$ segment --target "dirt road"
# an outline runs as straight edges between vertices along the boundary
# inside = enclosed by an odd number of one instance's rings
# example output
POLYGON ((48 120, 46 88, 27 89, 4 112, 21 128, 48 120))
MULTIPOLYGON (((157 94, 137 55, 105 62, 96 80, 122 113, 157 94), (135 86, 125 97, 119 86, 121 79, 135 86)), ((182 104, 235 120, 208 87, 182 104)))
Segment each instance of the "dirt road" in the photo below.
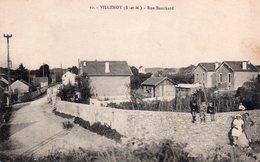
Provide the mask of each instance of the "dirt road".
MULTIPOLYGON (((14 105, 14 110, 10 124, 10 135, 9 139, 5 143, 5 145, 9 145, 9 147, 2 147, 1 151, 8 154, 25 155, 29 155, 33 154, 37 156, 47 155, 48 153, 56 150, 61 151, 66 151, 79 148, 79 147, 87 149, 104 149, 104 148, 117 145, 117 143, 111 140, 91 132, 76 125, 70 130, 64 129, 62 123, 70 119, 65 119, 55 115, 52 111, 51 105, 47 103, 47 97, 45 96, 35 101, 26 103, 14 105)), ((70 118, 71 122, 74 121, 70 118)))

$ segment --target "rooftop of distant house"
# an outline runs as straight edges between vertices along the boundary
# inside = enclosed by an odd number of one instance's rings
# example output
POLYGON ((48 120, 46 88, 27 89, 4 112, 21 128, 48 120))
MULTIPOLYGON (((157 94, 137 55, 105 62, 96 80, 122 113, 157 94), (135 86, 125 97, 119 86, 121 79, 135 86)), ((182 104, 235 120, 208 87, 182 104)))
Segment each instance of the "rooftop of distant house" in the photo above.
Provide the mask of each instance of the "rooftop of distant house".
POLYGON ((85 73, 89 76, 131 76, 132 74, 132 72, 129 66, 126 61, 81 61, 80 63, 83 73, 85 73))
POLYGON ((231 70, 235 72, 241 72, 245 71, 252 72, 258 72, 259 70, 258 68, 248 61, 225 61, 220 65, 225 65, 231 70), (245 67, 243 69, 243 65, 244 63, 245 67))
POLYGON ((142 85, 147 86, 156 86, 162 82, 162 81, 167 80, 171 82, 172 83, 174 83, 172 80, 167 77, 151 77, 149 78, 142 83, 142 85))

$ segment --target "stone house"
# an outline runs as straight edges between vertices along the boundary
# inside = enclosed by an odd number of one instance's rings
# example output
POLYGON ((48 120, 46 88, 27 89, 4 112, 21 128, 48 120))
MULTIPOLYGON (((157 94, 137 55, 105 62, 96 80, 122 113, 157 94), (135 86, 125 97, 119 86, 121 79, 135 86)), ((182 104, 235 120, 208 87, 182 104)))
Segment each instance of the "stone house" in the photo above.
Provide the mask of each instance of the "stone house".
POLYGON ((62 84, 65 85, 65 86, 70 84, 74 86, 75 84, 76 86, 76 74, 72 73, 68 71, 62 75, 62 84))
POLYGON ((141 84, 143 88, 145 94, 146 93, 150 98, 157 97, 174 97, 175 95, 175 86, 174 82, 170 79, 166 77, 150 77, 141 84))
POLYGON ((10 85, 10 90, 11 88, 12 93, 20 95, 21 94, 27 93, 31 91, 32 85, 31 85, 25 81, 23 80, 17 80, 10 85))
POLYGON ((194 84, 197 83, 201 84, 205 86, 205 88, 210 88, 215 87, 216 83, 215 75, 215 71, 219 66, 220 64, 217 62, 213 62, 211 63, 200 63, 195 67, 193 71, 194 77, 194 84))
POLYGON ((80 61, 79 64, 79 75, 83 75, 83 73, 87 75, 88 76, 90 80, 90 84, 92 91, 94 95, 93 97, 100 100, 118 100, 129 99, 130 95, 130 77, 132 74, 132 72, 127 62, 125 61, 80 61))
POLYGON ((256 79, 259 71, 255 66, 248 61, 224 61, 216 70, 216 87, 221 90, 236 90, 244 84, 245 82, 250 81, 256 79))

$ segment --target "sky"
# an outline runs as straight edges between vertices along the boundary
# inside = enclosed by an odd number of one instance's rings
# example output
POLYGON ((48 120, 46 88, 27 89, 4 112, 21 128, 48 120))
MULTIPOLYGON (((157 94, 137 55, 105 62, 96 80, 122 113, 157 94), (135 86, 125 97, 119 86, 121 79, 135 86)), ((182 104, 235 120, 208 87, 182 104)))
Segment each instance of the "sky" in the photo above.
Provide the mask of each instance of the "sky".
POLYGON ((260 1, 258 0, 183 0, 7 0, 9 1, 0 0, 0 66, 6 67, 6 39, 1 35, 6 34, 12 34, 13 36, 10 40, 10 55, 14 69, 21 63, 26 67, 30 69, 38 69, 43 63, 47 63, 51 68, 77 66, 78 60, 126 60, 130 66, 159 67, 182 67, 201 62, 211 62, 231 60, 250 60, 252 63, 260 65, 260 1), (174 6, 174 10, 167 11, 149 10, 104 10, 100 9, 100 5, 142 6, 147 8, 147 6, 174 6), (90 6, 98 7, 90 10, 90 6))

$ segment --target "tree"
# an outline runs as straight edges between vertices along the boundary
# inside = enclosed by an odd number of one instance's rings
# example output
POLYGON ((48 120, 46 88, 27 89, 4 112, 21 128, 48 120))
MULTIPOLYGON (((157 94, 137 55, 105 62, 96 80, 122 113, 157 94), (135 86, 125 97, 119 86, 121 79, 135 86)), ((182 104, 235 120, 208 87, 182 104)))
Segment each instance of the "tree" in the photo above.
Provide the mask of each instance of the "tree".
POLYGON ((40 75, 37 77, 49 77, 50 73, 49 69, 49 65, 45 64, 43 65, 41 65, 38 71, 39 71, 38 75, 40 75))
POLYGON ((75 66, 71 66, 73 67, 68 68, 69 71, 77 75, 78 75, 79 71, 79 69, 75 66))
POLYGON ((93 95, 91 87, 90 88, 89 77, 84 73, 83 72, 82 76, 81 76, 77 78, 78 82, 78 84, 76 90, 80 92, 81 97, 80 98, 80 102, 89 104, 89 100, 92 95, 93 95))
POLYGON ((29 70, 25 68, 23 64, 18 65, 20 66, 15 70, 16 75, 16 79, 18 80, 22 80, 21 79, 27 82, 29 82, 29 70))
POLYGON ((41 65, 39 69, 40 70, 37 70, 36 76, 39 77, 48 77, 48 81, 50 84, 51 80, 50 74, 49 65, 45 64, 43 65, 41 65))
POLYGON ((141 87, 142 82, 143 82, 147 79, 151 77, 152 74, 150 73, 145 74, 141 73, 139 73, 137 68, 133 66, 131 67, 130 67, 133 74, 131 77, 131 89, 137 89, 141 87))

